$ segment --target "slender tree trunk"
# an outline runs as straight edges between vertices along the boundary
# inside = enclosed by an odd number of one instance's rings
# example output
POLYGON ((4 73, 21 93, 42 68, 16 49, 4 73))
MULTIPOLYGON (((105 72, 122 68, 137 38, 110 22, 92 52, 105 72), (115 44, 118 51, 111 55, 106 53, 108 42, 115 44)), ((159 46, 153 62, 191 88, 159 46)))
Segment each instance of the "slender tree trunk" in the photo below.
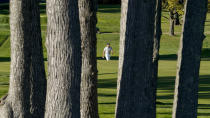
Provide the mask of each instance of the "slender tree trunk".
POLYGON ((155 22, 155 26, 154 39, 153 54, 153 77, 155 82, 156 80, 156 84, 154 88, 155 89, 154 91, 155 93, 153 94, 156 94, 157 85, 158 73, 158 65, 159 57, 160 41, 162 33, 161 26, 161 18, 162 4, 162 0, 156 0, 156 7, 155 22))
POLYGON ((79 4, 80 22, 81 27, 82 53, 82 66, 81 85, 81 99, 80 97, 81 107, 80 109, 81 113, 81 118, 99 118, 98 111, 97 89, 97 69, 96 50, 96 41, 97 43, 96 34, 96 21, 97 23, 96 16, 96 10, 97 4, 96 0, 79 0, 79 4))
POLYGON ((179 15, 176 11, 175 16, 175 25, 181 25, 179 17, 179 15))
POLYGON ((122 0, 121 26, 120 47, 119 65, 118 78, 118 88, 116 112, 116 118, 156 118, 155 98, 156 94, 155 94, 156 81, 153 81, 153 77, 151 73, 153 70, 153 64, 152 60, 153 54, 154 29, 155 7, 156 0, 141 1, 143 0, 122 0))
POLYGON ((185 8, 185 15, 184 22, 183 31, 180 43, 179 55, 178 62, 178 67, 176 79, 175 91, 173 109, 173 118, 195 118, 197 117, 198 95, 198 88, 200 61, 202 45, 203 40, 205 37, 203 33, 204 33, 204 26, 206 17, 207 9, 207 0, 187 0, 185 8))
POLYGON ((47 40, 46 44, 48 53, 48 71, 47 92, 46 105, 45 118, 80 118, 80 92, 81 70, 81 45, 80 30, 79 17, 78 0, 48 0, 47 3, 48 29, 47 36, 47 40))
POLYGON ((174 15, 172 11, 169 12, 170 28, 169 31, 169 35, 174 36, 175 35, 174 30, 175 21, 174 20, 174 15))
POLYGON ((10 84, 8 96, 7 96, 2 100, 1 104, 0 113, 1 111, 0 117, 3 118, 44 118, 45 90, 45 86, 46 84, 43 57, 42 51, 40 23, 39 9, 38 5, 39 5, 38 1, 30 0, 29 1, 25 0, 20 1, 18 0, 10 0, 10 19, 11 41, 11 56, 10 79, 10 84))

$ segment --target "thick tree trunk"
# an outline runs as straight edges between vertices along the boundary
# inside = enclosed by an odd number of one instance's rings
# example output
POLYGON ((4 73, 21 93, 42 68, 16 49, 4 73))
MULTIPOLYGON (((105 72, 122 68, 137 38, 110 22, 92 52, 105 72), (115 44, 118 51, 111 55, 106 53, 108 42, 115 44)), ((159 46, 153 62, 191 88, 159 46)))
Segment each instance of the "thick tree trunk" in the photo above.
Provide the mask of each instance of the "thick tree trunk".
POLYGON ((119 65, 118 78, 118 88, 116 112, 116 118, 156 118, 155 97, 155 91, 156 81, 154 81, 151 73, 153 70, 153 64, 152 60, 153 54, 154 29, 155 7, 156 0, 147 1, 136 0, 122 0, 121 26, 120 47, 119 65))
MULTIPOLYGON (((162 33, 161 26, 161 18, 162 4, 162 0, 156 0, 156 7, 155 22, 154 38, 153 54, 153 75, 154 81, 158 82, 157 81, 158 77, 158 65, 159 57, 160 41, 162 33)), ((154 88, 155 89, 154 91, 155 93, 153 94, 156 94, 157 84, 157 82, 154 88)))
POLYGON ((46 93, 46 79, 44 63, 43 52, 41 35, 40 18, 39 3, 38 1, 40 0, 31 0, 31 7, 32 11, 31 15, 27 15, 26 17, 32 16, 31 17, 32 22, 31 24, 29 32, 30 32, 31 43, 31 80, 31 108, 30 110, 32 114, 32 118, 43 118, 44 116, 45 107, 46 93))
POLYGON ((169 14, 170 25, 169 30, 169 35, 174 36, 175 35, 174 30, 175 21, 174 20, 174 15, 172 11, 170 11, 169 14))
POLYGON ((96 10, 97 4, 96 0, 79 0, 79 4, 80 22, 81 27, 82 53, 82 61, 81 90, 81 96, 80 100, 81 104, 81 110, 80 108, 81 114, 81 118, 99 118, 98 112, 97 87, 97 69, 96 50, 96 41, 97 43, 96 34, 96 21, 97 23, 96 16, 96 10))
POLYGON ((80 91, 81 69, 81 43, 80 30, 79 17, 78 0, 48 0, 47 3, 48 29, 47 36, 47 40, 46 44, 48 53, 48 71, 47 92, 46 105, 45 118, 80 118, 80 91))
POLYGON ((43 118, 44 116, 45 92, 46 92, 45 87, 46 83, 45 76, 44 65, 42 51, 40 23, 40 18, 39 14, 38 1, 30 0, 29 1, 25 0, 20 1, 18 0, 10 0, 10 19, 11 41, 11 59, 10 80, 10 84, 8 96, 4 99, 1 109, 1 113, 0 117, 3 118, 43 118))
POLYGON ((184 22, 183 31, 180 43, 179 55, 178 62, 178 67, 176 79, 175 91, 173 109, 173 118, 196 118, 197 116, 198 94, 198 87, 199 75, 200 61, 202 45, 202 42, 205 37, 203 33, 204 33, 204 26, 206 17, 207 9, 207 0, 187 0, 185 8, 185 15, 184 22))

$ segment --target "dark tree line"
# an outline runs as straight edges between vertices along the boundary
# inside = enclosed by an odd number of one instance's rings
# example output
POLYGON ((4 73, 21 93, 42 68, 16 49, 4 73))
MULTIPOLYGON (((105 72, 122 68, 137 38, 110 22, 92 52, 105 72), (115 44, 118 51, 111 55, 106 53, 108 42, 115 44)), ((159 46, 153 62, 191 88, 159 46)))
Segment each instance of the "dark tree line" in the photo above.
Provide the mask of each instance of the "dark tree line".
MULTIPOLYGON (((45 74, 42 44, 40 23, 39 0, 10 0, 10 19, 11 41, 11 61, 10 84, 8 95, 4 96, 0 101, 0 118, 95 118, 99 118, 98 111, 97 88, 97 71, 96 48, 97 39, 96 36, 96 27, 97 19, 96 15, 97 5, 97 0, 47 0, 47 14, 48 18, 47 25, 47 36, 46 43, 48 58, 48 68, 47 81, 45 74)), ((156 94, 158 74, 158 67, 159 53, 161 34, 161 16, 162 0, 149 0, 145 1, 137 0, 122 0, 121 24, 120 43, 119 66, 116 109, 116 118, 156 118, 156 94)), ((180 44, 175 90, 172 118, 196 118, 197 116, 199 71, 202 42, 204 38, 204 25, 206 17, 207 7, 207 0, 186 0, 185 13, 183 29, 180 44)))

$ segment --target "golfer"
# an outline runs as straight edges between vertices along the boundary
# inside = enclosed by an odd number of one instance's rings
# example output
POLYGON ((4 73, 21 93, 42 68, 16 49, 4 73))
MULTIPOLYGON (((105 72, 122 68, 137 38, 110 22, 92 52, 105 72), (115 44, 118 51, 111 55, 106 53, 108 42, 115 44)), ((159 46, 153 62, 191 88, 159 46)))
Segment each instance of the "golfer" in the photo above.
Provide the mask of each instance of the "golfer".
POLYGON ((111 56, 112 53, 113 55, 113 51, 111 45, 110 47, 110 43, 107 43, 107 45, 104 49, 103 54, 103 59, 105 55, 107 61, 109 61, 111 56))

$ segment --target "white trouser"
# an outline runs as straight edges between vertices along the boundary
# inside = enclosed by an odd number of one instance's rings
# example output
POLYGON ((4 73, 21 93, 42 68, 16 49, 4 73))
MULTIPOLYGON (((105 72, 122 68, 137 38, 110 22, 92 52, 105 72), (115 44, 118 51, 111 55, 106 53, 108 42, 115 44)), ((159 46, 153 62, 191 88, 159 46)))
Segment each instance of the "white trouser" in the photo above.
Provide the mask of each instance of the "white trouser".
POLYGON ((109 61, 110 59, 110 54, 105 54, 106 60, 109 61))

